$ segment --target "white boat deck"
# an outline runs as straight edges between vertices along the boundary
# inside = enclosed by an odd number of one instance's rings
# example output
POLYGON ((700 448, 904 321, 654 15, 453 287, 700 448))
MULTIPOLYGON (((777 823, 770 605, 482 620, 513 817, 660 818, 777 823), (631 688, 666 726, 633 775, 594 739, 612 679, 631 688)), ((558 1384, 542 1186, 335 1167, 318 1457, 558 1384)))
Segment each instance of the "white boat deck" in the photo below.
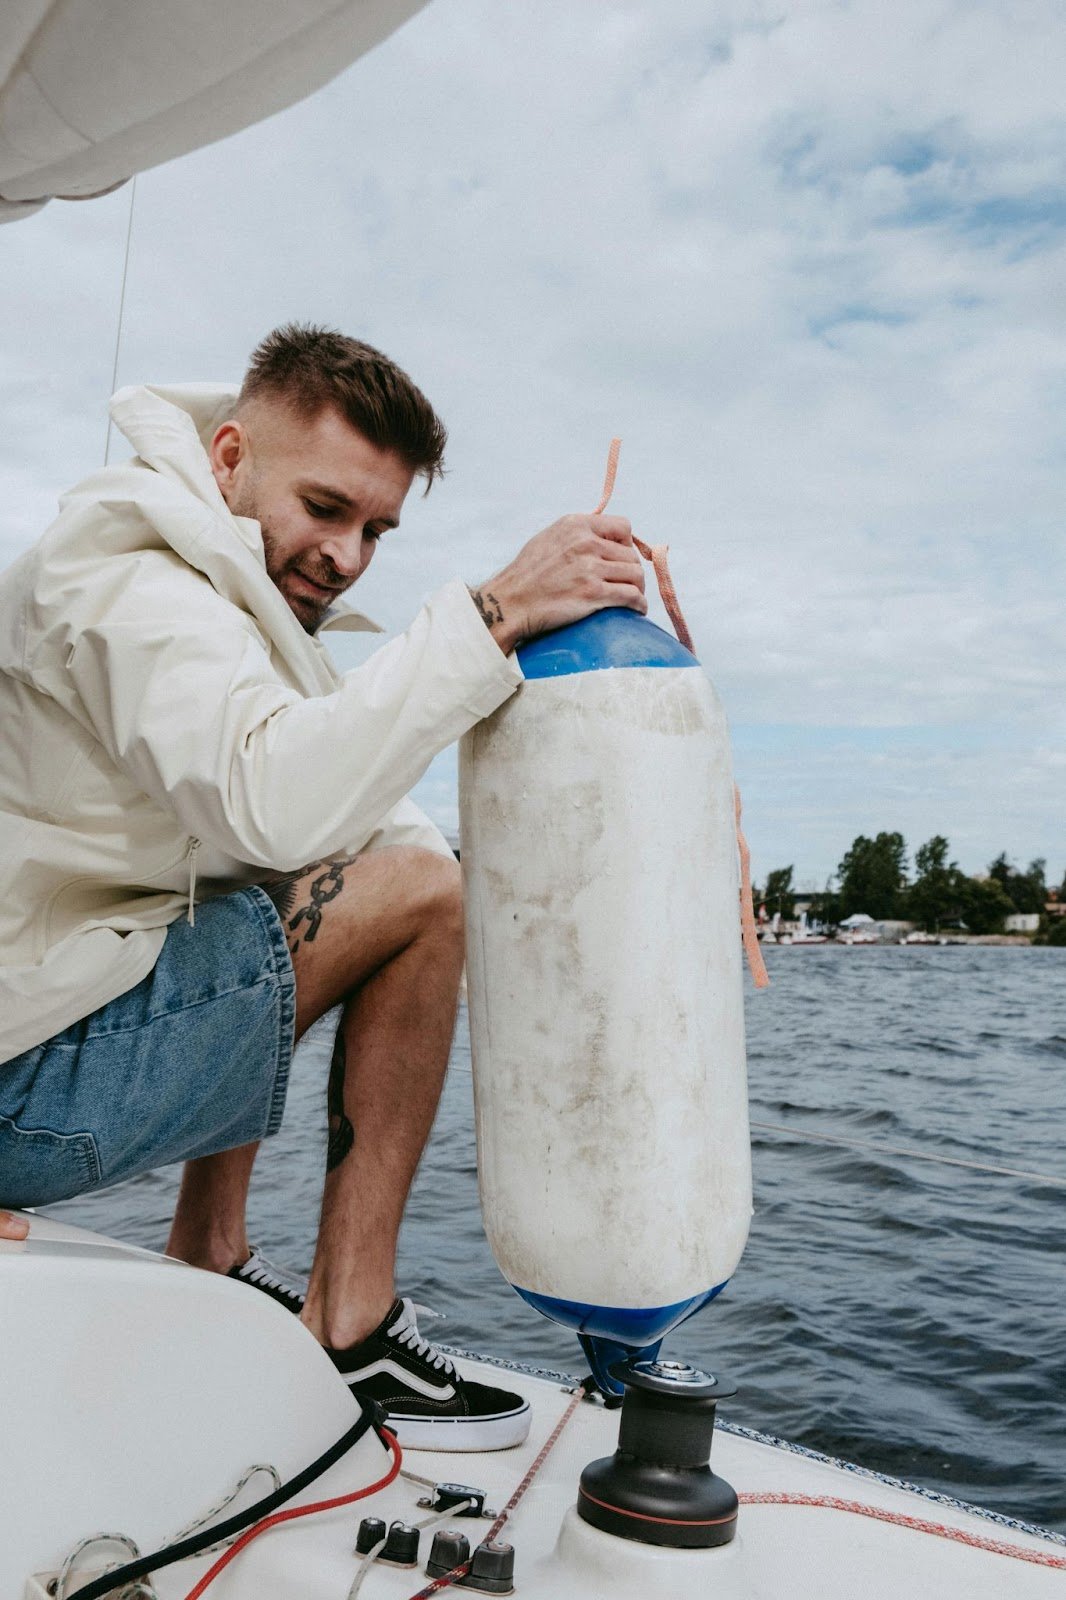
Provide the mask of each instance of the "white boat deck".
MULTIPOLYGON (((238 1284, 36 1218, 28 1245, 0 1245, 0 1338, 8 1381, 4 1432, 8 1478, 0 1570, 1 1600, 39 1600, 66 1555, 91 1532, 122 1530, 150 1551, 223 1496, 251 1463, 270 1460, 287 1480, 356 1420, 355 1403, 309 1335, 281 1308, 238 1284)), ((852 1469, 718 1429, 711 1464, 742 1496, 737 1538, 719 1551, 665 1551, 614 1538, 579 1521, 573 1508, 581 1468, 615 1447, 618 1413, 581 1403, 500 1537, 516 1547, 515 1594, 535 1600, 793 1600, 797 1596, 861 1595, 862 1600, 1032 1600, 1066 1594, 1066 1547, 852 1469), (862 1503, 909 1520, 903 1527, 825 1505, 745 1504, 746 1496, 781 1493, 862 1503), (1056 1565, 1040 1565, 981 1547, 1000 1542, 1056 1565), (962 1534, 970 1544, 918 1529, 918 1521, 962 1534)), ((425 1489, 401 1479, 369 1500, 270 1529, 238 1555, 206 1592, 216 1600, 346 1600, 359 1564, 353 1550, 358 1523, 364 1515, 415 1522, 428 1514, 416 1504, 425 1489)), ((571 1399, 559 1382, 481 1367, 481 1376, 527 1393, 535 1416, 526 1446, 498 1453, 409 1453, 404 1465, 420 1475, 482 1488, 493 1510, 506 1504, 571 1399)), ((301 1504, 350 1492, 384 1474, 389 1457, 371 1435, 293 1503, 301 1504)), ((376 1563, 364 1576, 359 1600, 405 1600, 424 1589, 432 1531, 423 1533, 420 1567, 405 1570, 376 1563)), ((183 1598, 218 1557, 206 1556, 160 1571, 154 1581, 160 1600, 183 1598)), ((487 1534, 489 1520, 452 1519, 476 1543, 487 1534)), ((117 1558, 112 1550, 85 1559, 85 1577, 117 1558)), ((459 1359, 463 1371, 477 1372, 480 1364, 459 1359)))

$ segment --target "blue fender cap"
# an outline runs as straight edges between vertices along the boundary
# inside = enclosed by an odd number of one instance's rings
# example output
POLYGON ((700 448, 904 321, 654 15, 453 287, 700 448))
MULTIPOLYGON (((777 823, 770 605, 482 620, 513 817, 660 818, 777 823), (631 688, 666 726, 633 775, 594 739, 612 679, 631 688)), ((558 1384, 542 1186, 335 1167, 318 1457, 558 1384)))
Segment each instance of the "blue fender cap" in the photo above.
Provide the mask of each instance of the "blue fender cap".
POLYGON ((675 637, 627 608, 612 607, 592 614, 581 621, 539 636, 517 648, 517 658, 526 680, 553 677, 612 668, 663 667, 676 669, 698 667, 698 661, 675 637))
POLYGON ((712 1288, 674 1304, 641 1308, 620 1308, 563 1300, 512 1285, 520 1296, 549 1319, 573 1330, 578 1337, 603 1392, 621 1394, 621 1385, 606 1371, 612 1363, 626 1356, 641 1355, 652 1360, 664 1336, 716 1297, 726 1286, 726 1280, 712 1288))

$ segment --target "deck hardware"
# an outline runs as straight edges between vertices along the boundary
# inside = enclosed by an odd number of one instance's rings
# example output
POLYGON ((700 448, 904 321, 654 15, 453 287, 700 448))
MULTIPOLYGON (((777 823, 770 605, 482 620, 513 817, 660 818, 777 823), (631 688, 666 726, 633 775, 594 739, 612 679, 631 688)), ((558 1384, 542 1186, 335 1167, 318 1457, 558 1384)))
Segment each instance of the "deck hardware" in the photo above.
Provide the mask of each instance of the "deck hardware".
POLYGON ((460 1586, 483 1594, 506 1595, 514 1592, 514 1547, 509 1544, 486 1541, 475 1548, 471 1561, 470 1571, 461 1581, 460 1586))
POLYGON ((588 1463, 581 1475, 577 1508, 580 1518, 605 1532, 642 1543, 691 1549, 716 1547, 732 1542, 736 1528, 738 1497, 730 1485, 712 1472, 709 1464, 717 1403, 734 1395, 735 1389, 705 1372, 680 1362, 637 1359, 612 1367, 612 1375, 625 1386, 616 1454, 588 1463))
POLYGON ((466 1535, 452 1529, 438 1531, 433 1538, 430 1555, 426 1567, 426 1574, 431 1578, 441 1577, 451 1572, 458 1566, 466 1564, 470 1558, 470 1544, 466 1535))
POLYGON ((387 1525, 382 1519, 375 1517, 364 1517, 359 1524, 355 1548, 355 1553, 361 1555, 368 1554, 371 1549, 385 1539, 387 1534, 387 1525))
POLYGON ((418 1501, 419 1506, 435 1511, 445 1511, 454 1506, 459 1506, 466 1502, 474 1502, 455 1512, 457 1517, 472 1518, 479 1518, 492 1513, 486 1513, 484 1504, 486 1491, 454 1482, 443 1482, 435 1485, 432 1497, 427 1497, 418 1501))
POLYGON ((380 1561, 400 1567, 414 1567, 418 1566, 420 1533, 418 1528, 397 1520, 390 1525, 386 1542, 378 1558, 380 1561))

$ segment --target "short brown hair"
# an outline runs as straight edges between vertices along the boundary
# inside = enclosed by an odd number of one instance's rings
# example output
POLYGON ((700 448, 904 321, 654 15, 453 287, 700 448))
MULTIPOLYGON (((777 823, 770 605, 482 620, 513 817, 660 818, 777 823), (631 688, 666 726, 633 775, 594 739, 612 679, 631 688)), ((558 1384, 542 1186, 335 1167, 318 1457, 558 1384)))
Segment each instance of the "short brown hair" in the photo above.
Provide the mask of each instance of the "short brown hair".
POLYGON ((375 446, 395 451, 412 471, 427 478, 427 488, 443 474, 443 455, 448 432, 424 395, 390 358, 366 343, 321 326, 290 323, 267 334, 254 351, 240 391, 239 403, 267 394, 285 400, 301 417, 310 418, 332 407, 375 446))

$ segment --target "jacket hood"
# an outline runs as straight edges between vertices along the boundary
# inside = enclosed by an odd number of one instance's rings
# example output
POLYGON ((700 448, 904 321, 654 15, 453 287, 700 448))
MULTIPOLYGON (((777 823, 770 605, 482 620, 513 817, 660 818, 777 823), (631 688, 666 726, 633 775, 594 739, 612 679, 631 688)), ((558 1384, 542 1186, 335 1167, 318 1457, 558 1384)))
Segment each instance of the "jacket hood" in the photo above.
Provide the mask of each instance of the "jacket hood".
MULTIPOLYGON (((237 542, 265 575, 265 565, 261 529, 257 520, 232 515, 215 481, 207 452, 216 429, 235 414, 238 390, 228 384, 132 385, 116 392, 110 403, 110 415, 144 464, 186 490, 209 511, 235 534, 237 542)), ((171 537, 166 526, 159 529, 183 558, 207 574, 221 591, 236 600, 247 600, 244 583, 232 581, 242 572, 248 574, 247 560, 238 558, 236 566, 225 557, 238 554, 204 546, 202 534, 191 543, 171 537)), ((317 631, 382 631, 380 626, 342 600, 332 604, 317 631)), ((281 595, 274 591, 281 606, 291 615, 281 595)), ((260 587, 257 573, 252 586, 260 587)))

